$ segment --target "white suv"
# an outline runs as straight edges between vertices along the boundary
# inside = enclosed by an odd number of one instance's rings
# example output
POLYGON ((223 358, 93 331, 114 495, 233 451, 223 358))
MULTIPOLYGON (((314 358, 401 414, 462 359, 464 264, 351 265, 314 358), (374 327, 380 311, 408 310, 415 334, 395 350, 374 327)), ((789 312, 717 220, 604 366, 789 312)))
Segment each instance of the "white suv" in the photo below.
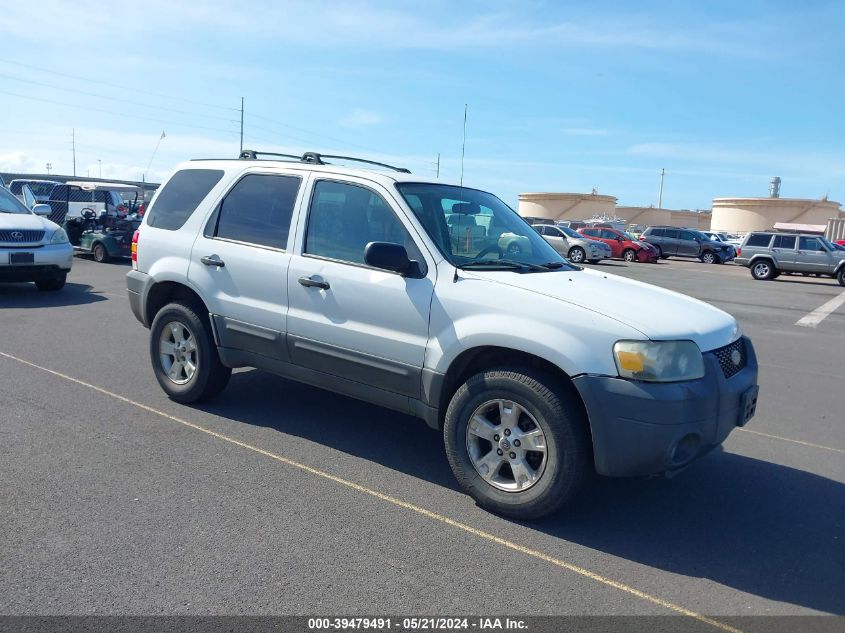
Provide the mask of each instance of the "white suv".
POLYGON ((184 404, 214 396, 226 386, 232 368, 251 366, 417 416, 443 433, 448 458, 458 482, 484 507, 512 517, 533 518, 555 511, 576 494, 591 469, 608 476, 638 476, 679 469, 721 443, 734 427, 745 424, 755 412, 757 365, 753 347, 729 314, 686 296, 605 273, 585 270, 564 259, 509 207, 490 193, 413 176, 406 170, 355 169, 327 164, 320 155, 263 160, 248 150, 241 159, 193 161, 181 164, 158 191, 134 241, 133 270, 126 275, 130 304, 135 316, 151 330, 150 355, 155 376, 169 397, 184 404), (518 252, 501 247, 502 234, 516 235, 518 252))

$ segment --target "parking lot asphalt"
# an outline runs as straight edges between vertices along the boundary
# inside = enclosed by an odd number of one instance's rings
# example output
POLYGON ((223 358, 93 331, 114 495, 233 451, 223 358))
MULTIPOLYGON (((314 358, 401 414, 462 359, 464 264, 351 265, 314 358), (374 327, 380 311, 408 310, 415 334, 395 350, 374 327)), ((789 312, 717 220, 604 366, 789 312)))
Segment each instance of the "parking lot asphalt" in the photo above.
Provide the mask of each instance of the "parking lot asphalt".
POLYGON ((784 276, 771 282, 755 282, 745 268, 672 259, 656 264, 603 263, 592 268, 660 285, 705 300, 735 315, 755 345, 761 365, 759 410, 746 429, 734 431, 723 447, 671 479, 595 480, 576 505, 561 515, 529 524, 491 516, 458 490, 443 453, 441 438, 421 421, 254 370, 237 371, 225 393, 207 404, 190 408, 167 400, 153 377, 148 356, 148 332, 131 316, 125 294, 125 264, 99 264, 77 257, 66 289, 56 294, 39 293, 27 283, 0 286, 0 508, 4 538, 0 546, 0 613, 7 614, 496 614, 704 614, 703 626, 717 629, 725 616, 824 613, 845 615, 845 395, 842 384, 845 349, 845 306, 810 328, 795 323, 844 291, 833 280, 784 276))

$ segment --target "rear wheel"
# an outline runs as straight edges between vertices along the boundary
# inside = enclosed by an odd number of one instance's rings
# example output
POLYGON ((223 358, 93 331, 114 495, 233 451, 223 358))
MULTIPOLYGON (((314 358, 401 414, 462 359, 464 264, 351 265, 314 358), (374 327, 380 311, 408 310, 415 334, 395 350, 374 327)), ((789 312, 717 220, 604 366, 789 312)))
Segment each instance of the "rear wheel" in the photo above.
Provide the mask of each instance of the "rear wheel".
POLYGON ((636 252, 632 249, 626 249, 622 255, 624 261, 628 262, 632 262, 636 261, 636 252))
POLYGON ((760 260, 751 265, 751 273, 754 278, 758 280, 768 280, 773 279, 777 271, 773 263, 769 260, 760 260))
POLYGON ((94 245, 92 251, 93 257, 96 262, 101 263, 105 263, 109 261, 110 257, 105 247, 102 243, 98 242, 94 245))
POLYGON ((568 258, 574 263, 582 263, 586 258, 586 254, 583 248, 575 246, 569 250, 568 254, 568 258))
POLYGON ((590 470, 590 445, 584 412, 575 394, 560 388, 559 381, 543 373, 525 368, 498 368, 476 374, 457 390, 450 403, 445 416, 444 439, 448 459, 457 480, 479 505, 494 512, 520 519, 533 519, 555 512, 574 497, 583 485, 590 470))
POLYGON ((169 303, 156 314, 151 328, 150 355, 154 373, 161 387, 170 398, 181 403, 197 402, 217 395, 227 384, 232 370, 222 365, 215 346, 207 316, 200 316, 202 312, 189 305, 181 303, 169 303))
POLYGON ((66 282, 66 272, 55 277, 35 281, 36 286, 39 291, 58 291, 62 289, 66 282))

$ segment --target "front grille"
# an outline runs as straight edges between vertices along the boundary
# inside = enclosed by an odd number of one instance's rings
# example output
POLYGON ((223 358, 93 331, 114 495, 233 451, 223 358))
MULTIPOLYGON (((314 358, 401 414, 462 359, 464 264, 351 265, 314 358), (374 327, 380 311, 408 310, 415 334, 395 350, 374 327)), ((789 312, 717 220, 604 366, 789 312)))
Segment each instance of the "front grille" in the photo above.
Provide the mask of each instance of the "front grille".
POLYGON ((726 378, 730 378, 743 369, 747 363, 747 351, 742 337, 735 342, 713 351, 726 378), (739 363, 734 362, 736 356, 733 352, 738 352, 739 356, 739 363))
POLYGON ((44 238, 45 230, 39 230, 7 229, 5 230, 0 230, 0 242, 13 244, 34 243, 40 242, 44 238))

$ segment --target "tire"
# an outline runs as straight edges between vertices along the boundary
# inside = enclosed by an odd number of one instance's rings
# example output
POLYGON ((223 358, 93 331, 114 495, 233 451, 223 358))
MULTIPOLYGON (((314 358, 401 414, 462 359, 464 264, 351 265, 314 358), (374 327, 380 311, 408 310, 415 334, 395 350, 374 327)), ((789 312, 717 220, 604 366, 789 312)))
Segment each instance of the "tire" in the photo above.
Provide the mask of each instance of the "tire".
POLYGON ((447 409, 444 426, 444 440, 447 456, 454 475, 466 492, 482 507, 495 513, 522 520, 534 519, 556 512, 573 499, 583 486, 591 470, 592 459, 586 417, 574 391, 562 389, 559 381, 544 373, 525 368, 497 368, 476 374, 457 390, 447 409), (544 437, 545 453, 517 448, 516 441, 509 447, 501 441, 521 435, 526 430, 540 429, 544 437), (520 426, 514 425, 510 435, 488 434, 508 423, 500 417, 502 412, 514 411, 514 403, 520 410, 517 417, 520 426), (473 427, 490 437, 485 440, 470 431, 470 423, 477 419, 480 410, 486 418, 495 421, 496 425, 482 428, 477 424, 473 427), (517 483, 511 463, 537 467, 521 471, 532 476, 517 483), (480 473, 488 457, 494 465, 494 474, 487 479, 480 473), (503 448, 509 452, 498 458, 496 451, 503 448))
POLYGON ((721 263, 719 258, 713 251, 707 250, 701 255, 700 259, 702 263, 709 264, 721 263))
POLYGON ((845 286, 845 266, 843 266, 836 275, 836 278, 838 282, 841 286, 845 286))
POLYGON ((583 263, 586 258, 586 254, 584 249, 578 246, 574 246, 569 250, 568 254, 568 258, 574 263, 583 263))
POLYGON ((182 403, 198 402, 215 396, 224 389, 231 375, 231 369, 222 365, 212 336, 210 324, 204 312, 184 303, 169 303, 156 314, 152 324, 150 340, 150 356, 155 376, 163 390, 172 400, 182 403), (178 340, 186 343, 178 354, 162 354, 161 350, 178 340), (168 375, 167 360, 172 374, 168 375), (180 358, 190 362, 179 362, 180 358), (178 333, 173 331, 174 326, 178 329, 178 333), (191 372, 190 364, 195 368, 191 372), (191 345, 189 341, 193 341, 193 350, 191 345))
POLYGON ((633 249, 626 249, 622 254, 622 259, 627 262, 636 262, 637 258, 636 253, 633 249))
POLYGON ((750 266, 752 277, 758 280, 770 280, 776 274, 777 270, 774 264, 771 260, 765 259, 767 260, 759 260, 750 266))
POLYGON ((657 251, 658 257, 659 259, 663 259, 667 258, 667 257, 663 255, 662 248, 658 245, 653 245, 657 251))
POLYGON ((66 280, 66 273, 52 278, 39 280, 35 281, 36 286, 39 291, 48 291, 48 292, 61 290, 65 286, 66 280))
POLYGON ((99 263, 107 263, 110 259, 108 252, 103 244, 99 242, 96 242, 93 247, 92 252, 94 260, 99 263))

